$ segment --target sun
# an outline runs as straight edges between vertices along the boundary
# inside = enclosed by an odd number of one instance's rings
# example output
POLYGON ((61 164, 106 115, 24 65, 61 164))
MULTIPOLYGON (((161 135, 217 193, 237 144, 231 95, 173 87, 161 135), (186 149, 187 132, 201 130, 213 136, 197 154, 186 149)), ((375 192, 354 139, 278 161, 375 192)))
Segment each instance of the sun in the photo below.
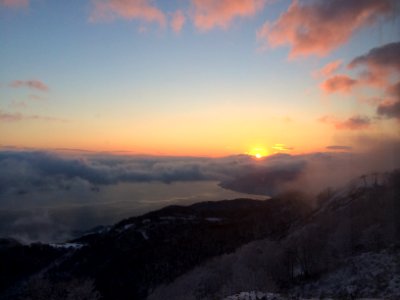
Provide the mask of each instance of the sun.
POLYGON ((258 159, 260 159, 268 155, 268 153, 266 149, 265 148, 255 147, 256 148, 252 148, 247 154, 252 156, 258 159))

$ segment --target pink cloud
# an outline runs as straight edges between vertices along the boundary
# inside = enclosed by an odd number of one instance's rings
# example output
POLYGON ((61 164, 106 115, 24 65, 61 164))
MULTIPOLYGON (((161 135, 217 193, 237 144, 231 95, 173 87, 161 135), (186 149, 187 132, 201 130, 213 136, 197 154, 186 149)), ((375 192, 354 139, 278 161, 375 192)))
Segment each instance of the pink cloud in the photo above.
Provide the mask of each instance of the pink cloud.
POLYGON ((28 7, 29 5, 29 0, 0 0, 0 5, 11 8, 19 8, 28 7))
POLYGON ((342 60, 336 60, 327 64, 322 68, 318 71, 316 73, 317 76, 327 77, 332 75, 334 73, 340 68, 342 64, 342 60))
POLYGON ((130 20, 137 19, 147 22, 155 22, 164 27, 166 24, 166 17, 164 13, 154 5, 153 5, 151 0, 93 0, 94 6, 90 19, 94 21, 112 19, 116 17, 120 17, 124 19, 130 20))
POLYGON ((371 125, 372 123, 370 118, 366 116, 353 116, 345 120, 340 120, 334 117, 328 116, 324 116, 319 119, 320 122, 334 125, 336 129, 341 130, 357 130, 368 129, 371 125))
POLYGON ((171 22, 171 26, 174 31, 174 32, 179 33, 182 29, 185 22, 185 17, 182 11, 181 10, 177 10, 177 11, 173 13, 171 22))
POLYGON ((265 4, 265 0, 192 0, 194 11, 193 17, 195 26, 202 31, 206 31, 216 27, 227 28, 231 24, 232 20, 238 17, 249 17, 254 15, 263 8, 265 4))
POLYGON ((24 81, 20 80, 16 80, 12 82, 9 85, 14 88, 20 88, 25 87, 42 91, 48 91, 49 89, 47 85, 42 82, 38 80, 28 80, 24 81))
POLYGON ((353 33, 359 29, 377 22, 382 17, 387 17, 393 14, 396 4, 396 0, 365 0, 361 1, 337 0, 320 0, 306 3, 301 3, 297 0, 293 0, 287 11, 282 14, 276 22, 272 23, 266 22, 257 33, 258 38, 264 46, 268 45, 272 47, 287 45, 291 47, 289 57, 293 57, 310 55, 325 56, 334 49, 347 42, 353 33))
POLYGON ((329 78, 322 83, 320 87, 324 92, 328 94, 336 92, 347 93, 351 91, 354 86, 358 84, 358 81, 346 75, 336 75, 334 76, 329 78))

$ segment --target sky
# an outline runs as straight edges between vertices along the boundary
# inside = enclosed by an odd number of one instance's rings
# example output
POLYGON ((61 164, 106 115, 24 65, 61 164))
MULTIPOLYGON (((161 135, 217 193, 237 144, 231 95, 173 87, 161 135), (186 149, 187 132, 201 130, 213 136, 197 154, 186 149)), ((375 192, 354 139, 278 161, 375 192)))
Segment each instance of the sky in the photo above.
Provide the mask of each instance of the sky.
POLYGON ((400 38, 399 3, 395 0, 369 0, 359 1, 337 0, 288 1, 284 0, 93 0, 71 1, 29 0, 0 0, 0 144, 3 149, 75 149, 100 152, 179 156, 219 157, 243 153, 267 155, 278 153, 301 154, 322 151, 337 151, 358 150, 365 146, 364 139, 398 140, 400 113, 400 38))
POLYGON ((0 0, 0 216, 0 236, 10 236, 27 241, 51 241, 69 239, 75 230, 86 230, 94 226, 107 224, 168 205, 247 197, 264 199, 295 190, 306 194, 311 204, 325 188, 338 188, 364 174, 387 172, 400 167, 400 24, 398 0, 83 0, 76 1, 38 0, 0 0))

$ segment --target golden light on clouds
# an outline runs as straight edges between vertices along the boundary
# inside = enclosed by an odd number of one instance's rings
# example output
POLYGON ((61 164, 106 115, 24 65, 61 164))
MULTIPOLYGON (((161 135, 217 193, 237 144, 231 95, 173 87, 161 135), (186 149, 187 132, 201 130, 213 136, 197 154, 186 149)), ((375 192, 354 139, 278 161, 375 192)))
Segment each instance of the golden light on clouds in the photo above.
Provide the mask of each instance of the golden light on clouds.
POLYGON ((288 147, 284 144, 276 144, 271 148, 275 150, 275 153, 284 152, 290 151, 293 148, 288 147))

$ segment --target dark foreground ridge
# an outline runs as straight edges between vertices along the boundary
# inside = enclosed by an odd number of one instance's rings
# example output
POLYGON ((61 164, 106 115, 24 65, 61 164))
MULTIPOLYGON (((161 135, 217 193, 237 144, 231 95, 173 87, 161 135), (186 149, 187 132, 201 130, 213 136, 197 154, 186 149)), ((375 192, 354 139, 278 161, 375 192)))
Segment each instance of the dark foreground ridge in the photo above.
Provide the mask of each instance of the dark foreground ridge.
MULTIPOLYGON (((373 178, 362 177, 339 190, 326 190, 320 194, 317 207, 311 208, 300 194, 294 193, 263 201, 247 199, 241 199, 199 203, 189 206, 172 206, 137 217, 126 219, 110 227, 104 227, 67 243, 54 245, 35 244, 28 246, 9 239, 3 239, 0 243, 0 299, 146 299, 150 294, 152 299, 178 299, 176 295, 192 294, 181 299, 221 299, 230 295, 229 291, 241 292, 234 289, 226 291, 221 288, 229 280, 232 284, 236 275, 225 273, 216 277, 211 269, 201 276, 192 275, 212 259, 218 267, 218 258, 231 259, 229 266, 248 257, 250 252, 253 263, 258 256, 263 259, 253 264, 251 274, 260 274, 259 278, 243 288, 267 291, 272 288, 281 294, 314 297, 318 294, 318 282, 327 281, 334 270, 340 274, 338 267, 346 261, 363 261, 375 253, 386 251, 395 259, 399 250, 398 244, 400 229, 400 171, 373 178), (258 242, 257 246, 246 246, 248 250, 243 252, 240 247, 258 242), (208 280, 211 287, 203 284, 208 280), (264 267, 269 272, 260 272, 264 267), (187 285, 188 277, 192 285, 187 285)), ((387 276, 399 276, 400 267, 384 268, 387 276)), ((330 297, 354 297, 354 289, 347 295, 335 295, 334 287, 330 297)), ((379 296, 379 290, 368 292, 373 296, 379 296)), ((388 293, 396 293, 394 288, 388 293)))
POLYGON ((253 240, 269 237, 277 240, 286 234, 290 227, 310 212, 308 206, 293 199, 279 199, 265 200, 237 199, 224 201, 199 203, 189 206, 171 206, 137 217, 125 220, 109 228, 102 228, 100 232, 89 234, 68 243, 50 246, 37 244, 26 246, 21 245, 15 241, 4 241, 1 250, 2 277, 8 279, 1 281, 4 294, 9 295, 9 299, 17 299, 20 289, 12 285, 18 283, 22 290, 23 279, 38 271, 47 280, 46 284, 54 285, 58 282, 69 282, 75 279, 90 280, 105 299, 145 299, 149 291, 163 283, 167 283, 208 259, 212 257, 231 252, 240 246, 253 240), (8 270, 14 270, 11 276, 8 270), (40 270, 46 268, 45 272, 40 270))

